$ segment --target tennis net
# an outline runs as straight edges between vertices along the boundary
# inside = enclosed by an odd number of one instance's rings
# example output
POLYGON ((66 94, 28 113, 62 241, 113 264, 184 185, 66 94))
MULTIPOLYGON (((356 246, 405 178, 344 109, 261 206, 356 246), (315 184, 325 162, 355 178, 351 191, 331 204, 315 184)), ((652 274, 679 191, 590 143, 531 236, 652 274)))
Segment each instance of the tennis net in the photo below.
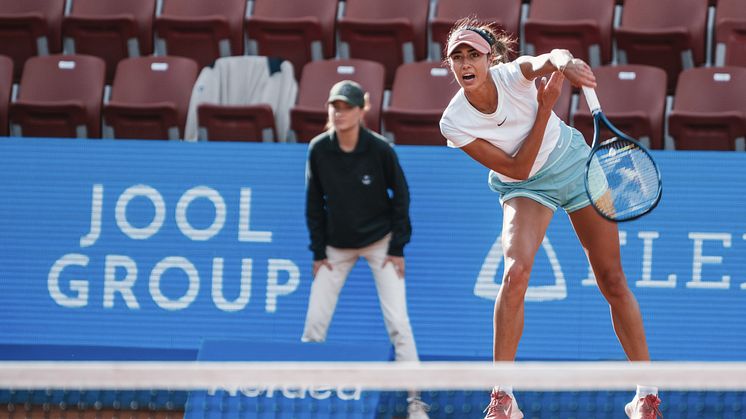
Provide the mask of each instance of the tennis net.
POLYGON ((746 418, 746 363, 728 362, 527 362, 505 363, 471 362, 427 362, 417 363, 381 362, 0 362, 0 418, 69 417, 91 417, 216 419, 221 418, 403 418, 407 416, 407 395, 416 389, 429 408, 429 418, 483 418, 482 411, 489 402, 489 390, 496 384, 511 383, 526 418, 622 418, 624 406, 633 397, 637 383, 655 385, 660 389, 662 414, 668 418, 746 418))

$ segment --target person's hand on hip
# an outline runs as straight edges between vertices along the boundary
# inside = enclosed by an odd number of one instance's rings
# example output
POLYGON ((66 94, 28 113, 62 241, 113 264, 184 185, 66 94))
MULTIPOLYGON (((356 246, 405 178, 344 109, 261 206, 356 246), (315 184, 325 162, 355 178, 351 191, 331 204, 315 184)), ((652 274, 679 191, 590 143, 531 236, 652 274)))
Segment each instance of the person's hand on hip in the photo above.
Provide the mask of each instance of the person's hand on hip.
POLYGON ((405 275, 405 261, 404 257, 388 255, 385 259, 383 263, 382 267, 385 267, 388 263, 392 263, 400 279, 404 279, 405 275))
POLYGON ((332 270, 333 270, 332 266, 328 261, 327 259, 323 259, 321 260, 317 260, 313 261, 313 277, 315 278, 319 270, 322 266, 324 266, 331 271, 332 270))

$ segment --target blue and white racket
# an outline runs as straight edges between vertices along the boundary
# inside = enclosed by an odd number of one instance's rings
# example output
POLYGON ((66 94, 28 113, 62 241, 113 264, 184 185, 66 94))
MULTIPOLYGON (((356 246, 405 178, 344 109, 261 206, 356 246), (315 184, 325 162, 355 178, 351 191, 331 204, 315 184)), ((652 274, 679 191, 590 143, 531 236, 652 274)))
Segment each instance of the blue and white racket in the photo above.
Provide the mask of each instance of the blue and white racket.
POLYGON ((586 164, 585 181, 586 191, 593 206, 604 218, 617 223, 636 219, 652 211, 659 204, 662 194, 661 174, 649 151, 641 144, 615 127, 602 112, 597 96, 593 88, 583 87, 583 92, 593 116, 594 132, 591 152, 586 164), (601 128, 603 124, 614 136, 608 139, 601 139, 601 128))

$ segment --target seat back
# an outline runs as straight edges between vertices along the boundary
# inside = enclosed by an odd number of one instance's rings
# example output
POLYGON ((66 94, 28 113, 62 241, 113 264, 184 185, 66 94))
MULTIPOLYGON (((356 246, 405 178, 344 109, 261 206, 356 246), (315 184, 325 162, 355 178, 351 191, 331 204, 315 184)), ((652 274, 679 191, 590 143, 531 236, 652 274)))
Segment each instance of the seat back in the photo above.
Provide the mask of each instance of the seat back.
POLYGON ((241 106, 231 105, 218 105, 205 103, 198 106, 197 110, 199 127, 199 139, 212 141, 271 142, 277 138, 274 116, 271 106, 267 104, 261 104, 241 106))
POLYGON ((346 0, 345 15, 338 22, 339 35, 343 50, 339 56, 371 60, 382 63, 386 69, 387 88, 391 86, 396 69, 401 64, 426 59, 427 20, 430 0, 379 0, 375 1, 365 0, 346 0))
POLYGON ((719 0, 716 8, 715 29, 715 66, 721 66, 728 65, 746 67, 746 4, 741 0, 719 0))
POLYGON ((372 61, 353 59, 327 60, 310 62, 304 66, 300 81, 296 105, 291 110, 291 128, 295 133, 298 142, 306 142, 324 131, 324 127, 327 121, 327 109, 326 102, 329 96, 329 91, 334 84, 342 80, 352 80, 360 84, 369 95, 370 107, 365 116, 365 125, 373 131, 380 132, 381 108, 383 99, 385 70, 382 64, 372 61))
POLYGON ((120 138, 164 139, 176 137, 183 138, 187 112, 193 86, 198 76, 198 66, 195 61, 184 57, 151 57, 126 58, 118 64, 111 92, 111 99, 104 109, 105 124, 113 130, 105 135, 120 138))
POLYGON ((460 88, 450 71, 439 62, 418 62, 401 65, 397 70, 391 94, 390 106, 384 110, 384 117, 385 131, 392 135, 396 144, 441 145, 445 144, 445 140, 441 135, 438 123, 443 112, 454 95, 460 88))
POLYGON ((220 56, 243 55, 243 27, 246 8, 246 0, 163 0, 162 14, 156 18, 154 29, 156 33, 156 52, 163 55, 182 56, 194 59, 202 67, 210 65, 220 56))
POLYGON ((668 92, 673 93, 680 70, 704 64, 705 58, 707 3, 701 0, 625 0, 623 9, 621 25, 616 29, 615 37, 617 42, 620 63, 652 65, 664 69, 668 77, 668 92))
POLYGON ((433 17, 430 22, 432 45, 439 53, 439 57, 443 57, 448 35, 455 22, 462 18, 477 15, 482 22, 494 22, 496 29, 506 32, 514 37, 518 42, 522 0, 505 0, 501 1, 483 0, 439 0, 433 17))
POLYGON ((733 150, 737 148, 736 139, 741 139, 743 149, 743 139, 746 135, 746 67, 710 67, 690 69, 682 72, 676 89, 672 111, 669 117, 669 130, 674 140, 676 149, 717 150, 733 150))
POLYGON ((525 23, 525 44, 532 46, 526 50, 530 54, 539 54, 548 52, 555 48, 568 49, 574 56, 582 59, 593 66, 609 63, 612 57, 612 31, 615 0, 532 0, 528 18, 525 23))
POLYGON ((105 63, 98 57, 79 55, 56 55, 32 57, 27 60, 21 80, 17 100, 11 104, 10 115, 11 133, 15 136, 38 137, 84 137, 95 138, 100 137, 101 106, 103 98, 105 71, 105 63))
POLYGON ((29 57, 61 52, 61 23, 65 6, 65 0, 1 0, 0 5, 0 54, 8 56, 14 61, 14 76, 16 80, 20 79, 24 63, 29 57))
POLYGON ((8 124, 8 109, 12 91, 13 77, 13 61, 8 57, 4 56, 0 56, 0 136, 8 136, 9 131, 8 124))
POLYGON ((156 4, 156 0, 74 0, 70 14, 64 18, 62 25, 63 40, 66 53, 74 53, 98 56, 107 63, 107 81, 111 82, 118 62, 123 58, 148 55, 153 54, 152 29, 156 4))
POLYGON ((338 0, 306 0, 299 2, 268 0, 255 0, 253 12, 246 20, 246 29, 249 39, 248 52, 264 56, 281 57, 293 63, 297 79, 300 78, 303 66, 310 61, 332 58, 335 54, 335 28, 338 0))
MULTIPOLYGON (((596 91, 603 110, 608 119, 619 129, 654 149, 663 149, 664 116, 666 100, 666 73, 657 67, 638 65, 623 65, 621 66, 604 66, 594 69, 597 82, 596 91)), ((585 97, 580 94, 578 108, 573 119, 574 126, 582 133, 589 145, 593 137, 593 119, 585 97)), ((602 131, 602 138, 608 138, 612 135, 607 131, 602 131)))

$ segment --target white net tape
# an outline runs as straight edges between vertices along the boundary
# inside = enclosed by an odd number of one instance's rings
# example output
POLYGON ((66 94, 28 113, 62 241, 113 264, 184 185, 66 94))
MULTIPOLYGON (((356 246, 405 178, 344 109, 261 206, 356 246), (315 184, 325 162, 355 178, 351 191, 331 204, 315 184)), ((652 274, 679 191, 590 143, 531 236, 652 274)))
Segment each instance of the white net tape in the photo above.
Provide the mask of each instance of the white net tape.
POLYGON ((338 386, 385 390, 422 389, 434 390, 457 389, 488 389, 499 383, 509 383, 519 389, 543 391, 633 390, 637 384, 645 383, 670 390, 746 390, 746 362, 527 362, 505 363, 475 362, 424 362, 420 363, 332 362, 0 362, 0 389, 96 389, 100 390, 137 389, 198 390, 261 387, 309 387, 338 386))

